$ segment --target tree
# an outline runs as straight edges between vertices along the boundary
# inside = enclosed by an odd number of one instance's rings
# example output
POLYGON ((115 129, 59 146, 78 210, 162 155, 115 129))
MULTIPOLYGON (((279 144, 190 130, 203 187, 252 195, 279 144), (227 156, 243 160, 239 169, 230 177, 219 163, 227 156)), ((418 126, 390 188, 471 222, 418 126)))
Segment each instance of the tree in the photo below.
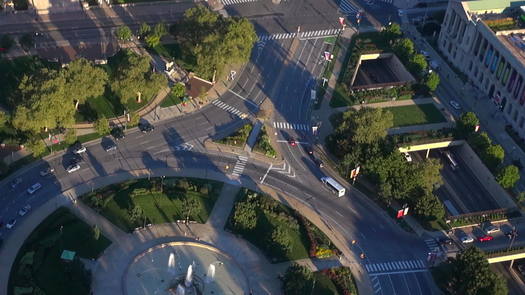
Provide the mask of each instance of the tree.
POLYGON ((138 112, 132 112, 130 115, 130 121, 128 123, 129 126, 137 126, 140 121, 141 118, 138 112))
POLYGON ((294 262, 286 271, 283 280, 283 288, 284 294, 291 295, 298 295, 307 294, 311 293, 311 280, 313 279, 313 275, 312 271, 305 266, 300 265, 294 262))
POLYGON ((30 34, 24 34, 19 38, 19 42, 22 47, 26 50, 33 48, 34 44, 34 40, 32 35, 30 34))
POLYGON ((285 253, 286 253, 292 249, 292 243, 291 239, 289 235, 282 225, 278 225, 273 229, 270 242, 274 244, 278 249, 279 250, 285 253))
POLYGON ((103 116, 102 116, 94 123, 94 127, 96 131, 99 135, 106 135, 110 133, 110 130, 109 123, 108 119, 103 116))
POLYGON ((93 237, 95 240, 99 240, 101 234, 100 229, 96 224, 92 227, 93 237))
MULTIPOLYGON (((456 123, 456 127, 458 131, 459 134, 463 136, 467 136, 471 134, 475 131, 476 125, 477 127, 480 123, 480 122, 477 116, 472 112, 464 112, 460 117, 460 118, 456 123)), ((483 136, 489 137, 488 136, 485 132, 483 136)), ((484 142, 487 142, 486 139, 483 139, 484 142)), ((490 138, 488 141, 489 145, 490 143, 490 138)), ((481 143, 481 145, 486 145, 482 143, 481 143)))
POLYGON ((5 49, 7 51, 12 48, 13 44, 14 46, 14 42, 13 38, 8 35, 3 35, 0 39, 0 47, 5 49))
POLYGON ((450 285, 445 287, 451 294, 458 294, 473 295, 484 294, 499 295, 508 294, 508 290, 504 279, 499 275, 490 270, 485 254, 476 247, 472 246, 459 253, 455 259, 452 259, 449 265, 444 265, 449 270, 443 274, 444 280, 450 285))
POLYGON ((53 129, 60 126, 67 127, 73 124, 74 120, 74 106, 70 99, 66 94, 65 80, 63 75, 59 75, 57 71, 51 70, 45 68, 39 70, 32 76, 24 76, 19 86, 20 100, 19 105, 16 107, 12 121, 12 125, 21 131, 25 131, 33 133, 37 133, 46 128, 53 129))
POLYGON ((387 133, 387 130, 393 126, 393 116, 391 112, 378 108, 372 108, 364 107, 357 111, 351 110, 344 113, 343 117, 344 123, 339 127, 341 131, 350 136, 352 142, 359 144, 368 144, 376 142, 386 137, 387 133))
POLYGON ((427 68, 428 68, 428 64, 425 58, 422 54, 414 54, 410 56, 409 61, 408 67, 410 71, 416 75, 417 77, 421 77, 424 73, 427 68))
POLYGON ((0 111, 0 128, 4 126, 5 126, 8 121, 8 114, 6 112, 2 111, 0 111))
POLYGON ((433 71, 427 75, 426 76, 423 82, 425 86, 429 92, 434 92, 437 88, 440 82, 440 78, 438 74, 437 73, 433 71))
POLYGON ((146 45, 151 48, 153 48, 159 45, 160 43, 160 39, 161 39, 158 35, 152 34, 150 34, 146 36, 145 41, 146 45))
POLYGON ((133 35, 131 29, 127 26, 123 25, 123 26, 118 27, 115 33, 117 38, 122 41, 129 41, 131 40, 133 35))
MULTIPOLYGON (((492 143, 491 139, 490 138, 486 132, 477 132, 479 133, 474 133, 469 136, 468 138, 468 142, 475 150, 482 151, 488 148, 492 143)), ((462 124, 464 123, 459 123, 462 124)), ((461 127, 464 128, 466 127, 461 127)))
POLYGON ((142 38, 143 38, 148 35, 151 31, 151 27, 148 24, 144 22, 143 24, 142 22, 139 28, 138 35, 142 38))
POLYGON ((161 23, 156 24, 153 30, 153 34, 157 35, 160 38, 164 37, 168 32, 168 31, 167 27, 165 23, 161 22, 161 23))
POLYGON ((185 213, 187 222, 189 219, 192 215, 191 216, 192 212, 195 213, 194 211, 198 211, 196 210, 200 209, 200 204, 199 202, 194 196, 190 195, 186 195, 183 200, 183 206, 185 213))
POLYGON ((427 192, 422 194, 416 201, 414 205, 414 212, 418 215, 422 216, 430 220, 437 220, 441 219, 445 217, 445 210, 442 204, 436 196, 431 193, 427 192))
POLYGON ((442 185, 443 181, 440 171, 443 168, 441 162, 437 159, 426 159, 425 161, 417 163, 416 172, 417 176, 416 177, 418 182, 418 186, 422 188, 425 192, 430 193, 434 190, 437 185, 442 185))
POLYGON ((174 85, 171 90, 171 95, 175 97, 180 99, 186 95, 186 88, 184 84, 185 83, 179 82, 174 85))
POLYGON ((145 39, 147 46, 152 48, 157 46, 159 45, 162 38, 163 37, 167 34, 167 28, 165 24, 163 23, 158 23, 153 29, 153 31, 148 34, 145 39))
POLYGON ((136 205, 134 205, 129 212, 129 217, 131 221, 136 223, 142 219, 144 214, 143 210, 140 206, 136 205))
POLYGON ((400 25, 396 23, 393 23, 389 25, 385 27, 386 28, 382 31, 382 35, 389 41, 399 37, 402 35, 401 29, 400 25))
POLYGON ((513 165, 509 165, 504 167, 504 168, 500 170, 496 178, 497 181, 503 188, 508 189, 512 188, 519 181, 520 177, 519 168, 513 165))
POLYGON ((256 206, 254 202, 247 201, 243 201, 236 204, 233 217, 233 224, 235 228, 241 231, 248 231, 253 229, 256 227, 257 223, 256 206))
POLYGON ((38 138, 35 137, 31 139, 26 143, 26 147, 32 152, 34 157, 38 157, 44 153, 46 149, 46 145, 45 145, 44 141, 38 138))
POLYGON ((72 144, 76 142, 77 141, 77 137, 76 130, 75 128, 71 128, 66 131, 64 139, 64 142, 68 144, 72 144))
POLYGON ((481 157, 484 163, 487 167, 490 170, 494 172, 497 168, 503 161, 505 153, 504 154, 504 150, 500 145, 496 144, 492 144, 482 152, 481 157))
POLYGON ((154 73, 151 71, 150 58, 147 56, 138 55, 128 50, 124 52, 124 56, 123 59, 117 68, 116 74, 111 85, 111 89, 119 98, 122 104, 126 105, 132 99, 142 97, 151 97, 156 94, 159 90, 167 84, 167 78, 163 75, 158 73, 154 73))
POLYGON ((393 49, 394 53, 400 58, 403 63, 407 63, 410 59, 410 57, 414 54, 415 50, 414 48, 414 44, 412 40, 408 38, 402 38, 404 39, 399 39, 394 45, 392 49, 393 49))
POLYGON ((84 103, 90 97, 96 97, 103 94, 108 80, 108 75, 102 68, 93 66, 93 64, 84 58, 80 58, 71 62, 63 72, 62 72, 65 78, 67 95, 75 102, 75 109, 78 109, 78 105, 84 103))

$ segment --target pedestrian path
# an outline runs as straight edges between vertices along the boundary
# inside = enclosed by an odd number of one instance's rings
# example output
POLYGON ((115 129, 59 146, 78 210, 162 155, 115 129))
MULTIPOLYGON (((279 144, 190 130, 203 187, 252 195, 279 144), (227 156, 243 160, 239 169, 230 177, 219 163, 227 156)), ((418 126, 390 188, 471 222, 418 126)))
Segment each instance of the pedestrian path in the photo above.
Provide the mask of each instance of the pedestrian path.
POLYGON ((237 196, 241 188, 240 186, 233 185, 226 183, 224 183, 220 194, 218 199, 213 207, 212 211, 206 223, 208 225, 218 230, 223 230, 226 224, 227 220, 235 202, 237 196))
POLYGON ((247 114, 242 112, 234 107, 227 104, 217 99, 213 101, 212 100, 212 104, 219 108, 224 110, 237 116, 242 119, 246 118, 248 116, 247 114))
POLYGON ((232 175, 236 176, 240 176, 243 172, 246 164, 247 164, 248 158, 244 156, 238 156, 238 159, 233 169, 232 175))
POLYGON ((289 33, 279 33, 260 35, 259 38, 260 41, 274 40, 291 39, 297 37, 301 39, 310 39, 328 37, 337 35, 342 29, 335 29, 331 28, 333 29, 329 29, 310 31, 305 31, 298 34, 297 32, 289 33))
POLYGON ((366 264, 364 265, 368 273, 372 275, 375 274, 396 273, 411 272, 411 271, 426 270, 426 265, 423 260, 408 260, 392 262, 376 263, 366 264))
POLYGON ((309 129, 309 128, 308 124, 297 123, 279 122, 273 122, 273 127, 277 129, 290 129, 304 131, 308 131, 309 129))
POLYGON ((360 9, 348 1, 346 0, 341 0, 339 7, 339 9, 342 13, 343 14, 349 16, 357 14, 357 11, 358 13, 360 9))
POLYGON ((256 2, 260 0, 221 0, 221 1, 224 6, 233 5, 243 4, 247 3, 256 2))

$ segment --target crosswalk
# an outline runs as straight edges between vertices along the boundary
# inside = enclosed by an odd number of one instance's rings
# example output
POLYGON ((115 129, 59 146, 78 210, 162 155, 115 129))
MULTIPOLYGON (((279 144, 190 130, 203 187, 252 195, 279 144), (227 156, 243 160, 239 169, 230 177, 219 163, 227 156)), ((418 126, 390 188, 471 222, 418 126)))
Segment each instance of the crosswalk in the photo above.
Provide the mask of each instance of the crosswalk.
POLYGON ((407 260, 405 261, 388 262, 380 263, 373 263, 364 265, 368 273, 374 274, 375 273, 392 272, 416 270, 426 269, 425 261, 419 260, 407 260))
POLYGON ((248 158, 244 156, 238 156, 238 159, 233 169, 232 175, 236 176, 240 176, 243 172, 248 160, 248 158))
POLYGON ((221 0, 221 1, 224 6, 233 5, 242 4, 247 3, 260 1, 258 0, 221 0))
POLYGON ((309 39, 326 37, 333 36, 337 35, 341 30, 340 28, 336 29, 327 29, 323 30, 307 31, 301 32, 297 36, 298 32, 288 33, 278 33, 267 35, 260 35, 259 38, 260 41, 275 40, 289 39, 297 37, 301 39, 309 39))
POLYGON ((241 118, 242 119, 244 119, 249 116, 248 115, 233 107, 217 99, 213 101, 212 100, 212 104, 219 108, 220 108, 241 118))
POLYGON ((360 9, 348 1, 346 0, 341 0, 339 7, 340 11, 345 15, 349 16, 350 15, 354 15, 358 13, 360 9))
POLYGON ((306 124, 295 123, 281 122, 273 122, 273 127, 277 129, 290 129, 302 131, 307 131, 309 130, 309 126, 306 124))
POLYGON ((431 252, 438 252, 440 248, 438 242, 434 239, 430 238, 432 239, 425 239, 424 241, 428 248, 431 252))
POLYGON ((378 276, 371 276, 370 279, 371 280, 374 292, 374 294, 376 294, 380 293, 382 288, 381 287, 380 280, 379 282, 378 276))

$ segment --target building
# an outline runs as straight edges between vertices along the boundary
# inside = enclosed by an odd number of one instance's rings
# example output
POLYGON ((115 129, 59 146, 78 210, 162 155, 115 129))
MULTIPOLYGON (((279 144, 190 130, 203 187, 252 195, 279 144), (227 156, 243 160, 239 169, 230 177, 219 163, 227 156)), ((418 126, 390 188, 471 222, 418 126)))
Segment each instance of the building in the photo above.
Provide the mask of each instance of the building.
POLYGON ((473 0, 469 1, 451 0, 448 6, 438 41, 439 49, 449 62, 465 74, 468 80, 496 103, 500 105, 507 120, 521 137, 525 138, 525 12, 525 7, 519 7, 525 4, 524 0, 473 0))

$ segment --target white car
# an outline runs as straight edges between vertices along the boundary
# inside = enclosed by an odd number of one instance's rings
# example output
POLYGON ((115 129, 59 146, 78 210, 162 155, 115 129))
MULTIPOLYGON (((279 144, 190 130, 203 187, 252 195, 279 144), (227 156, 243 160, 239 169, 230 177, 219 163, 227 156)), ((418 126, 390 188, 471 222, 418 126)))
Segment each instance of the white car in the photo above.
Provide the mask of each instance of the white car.
POLYGON ((79 154, 83 153, 87 151, 86 147, 82 145, 80 145, 76 146, 73 150, 74 155, 75 154, 79 154))
POLYGON ((408 152, 404 152, 403 154, 405 158, 407 161, 408 162, 412 162, 412 159, 409 153, 408 152))
POLYGON ((466 235, 460 238, 460 239, 463 244, 467 244, 472 243, 474 242, 474 238, 473 237, 469 235, 466 235))
POLYGON ((27 191, 29 194, 33 194, 37 191, 42 188, 42 185, 40 183, 36 183, 31 186, 31 187, 27 189, 27 191))
POLYGON ((80 168, 81 167, 77 164, 75 164, 68 166, 66 169, 66 170, 68 173, 72 173, 79 170, 80 168))
POLYGON ((29 205, 24 206, 22 209, 21 208, 18 212, 19 215, 22 216, 26 215, 31 209, 31 206, 29 205))
POLYGON ((11 229, 15 226, 16 222, 16 219, 13 219, 7 223, 6 226, 7 229, 11 229))
POLYGON ((461 105, 456 101, 455 100, 451 100, 449 103, 454 109, 459 110, 461 109, 461 105))
POLYGON ((494 225, 490 224, 486 226, 485 229, 484 229, 487 234, 494 233, 500 231, 499 227, 498 227, 494 225))

